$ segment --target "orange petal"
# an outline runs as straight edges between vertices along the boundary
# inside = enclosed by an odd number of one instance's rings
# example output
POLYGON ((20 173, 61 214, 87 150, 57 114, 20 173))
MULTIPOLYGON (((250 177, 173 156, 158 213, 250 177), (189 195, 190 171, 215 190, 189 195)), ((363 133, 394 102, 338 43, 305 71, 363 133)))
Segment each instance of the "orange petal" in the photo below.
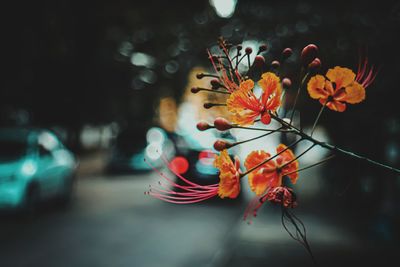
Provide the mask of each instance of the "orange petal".
MULTIPOLYGON (((270 158, 270 154, 262 150, 258 150, 256 151, 252 151, 246 158, 244 165, 246 168, 248 170, 256 166, 267 159, 270 158)), ((267 163, 267 164, 271 163, 271 161, 267 163)))
POLYGON ((359 103, 365 99, 365 89, 362 85, 357 82, 355 82, 345 88, 346 95, 344 99, 344 101, 348 103, 353 104, 359 103))
MULTIPOLYGON (((264 193, 267 188, 271 186, 271 184, 276 184, 280 182, 275 180, 279 179, 277 174, 275 166, 275 162, 271 160, 253 171, 249 173, 248 179, 251 190, 255 192, 258 195, 264 193)), ((261 150, 257 150, 259 151, 254 151, 249 154, 246 159, 244 164, 247 170, 249 170, 258 165, 267 159, 270 158, 270 154, 261 150)))
POLYGON ((263 74, 262 75, 262 79, 258 82, 259 86, 263 89, 264 93, 267 93, 268 96, 275 92, 279 89, 281 88, 280 81, 279 77, 275 74, 271 72, 267 72, 263 74))
MULTIPOLYGON (((334 101, 329 101, 326 105, 328 108, 334 111, 342 112, 346 110, 346 104, 339 101, 338 101, 332 100, 334 101)), ((325 103, 320 103, 323 104, 325 103)))
POLYGON ((229 198, 235 198, 239 195, 240 191, 239 173, 238 172, 234 174, 230 173, 221 173, 220 176, 220 180, 218 190, 218 194, 220 198, 228 197, 229 198))
POLYGON ((248 91, 252 90, 254 87, 254 81, 250 79, 246 80, 240 83, 239 90, 247 92, 248 91))
POLYGON ((233 167, 233 163, 226 149, 222 151, 221 151, 219 155, 215 157, 214 164, 214 166, 220 170, 220 171, 229 169, 231 164, 233 167))
POLYGON ((262 109, 262 106, 252 91, 245 92, 245 91, 238 90, 238 91, 233 92, 230 96, 227 101, 227 105, 228 111, 232 113, 232 117, 231 118, 232 122, 240 125, 244 125, 253 124, 255 119, 259 116, 262 109))
POLYGON ((342 87, 346 87, 352 83, 354 82, 356 76, 354 72, 350 69, 337 66, 332 69, 329 69, 326 75, 326 76, 330 81, 335 83, 336 85, 335 89, 338 89, 342 87))
POLYGON ((266 174, 262 172, 257 172, 250 174, 248 180, 250 188, 254 193, 258 196, 262 195, 267 189, 273 187, 280 186, 281 182, 281 180, 279 176, 276 171, 273 171, 273 172, 266 174))
POLYGON ((286 145, 282 144, 280 144, 279 146, 278 144, 277 150, 276 148, 277 153, 282 153, 276 158, 280 158, 282 159, 284 163, 289 161, 295 158, 295 156, 291 149, 288 149, 286 145), (281 151, 286 150, 283 152, 281 151))
POLYGON ((331 82, 327 80, 325 82, 325 88, 324 88, 328 95, 330 96, 334 95, 335 91, 331 82))
MULTIPOLYGON (((284 150, 288 147, 284 144, 280 144, 277 148, 277 153, 283 152, 276 158, 278 159, 276 160, 280 167, 281 166, 282 166, 290 162, 292 162, 290 164, 284 167, 282 171, 282 175, 285 175, 285 173, 290 173, 298 170, 299 166, 298 160, 294 160, 295 156, 292 150, 290 149, 284 150), (284 152, 281 151, 285 150, 284 152)), ((296 172, 289 175, 288 176, 291 180, 291 181, 294 185, 297 181, 298 176, 298 172, 296 172)))
POLYGON ((223 150, 216 158, 214 162, 214 166, 219 169, 220 173, 219 177, 220 179, 218 191, 218 195, 222 198, 227 197, 232 198, 236 198, 240 191, 239 172, 238 164, 234 164, 229 156, 227 150, 223 150))
POLYGON ((307 87, 308 92, 311 98, 315 99, 326 98, 328 97, 328 93, 325 89, 325 77, 321 75, 316 75, 309 80, 307 87))

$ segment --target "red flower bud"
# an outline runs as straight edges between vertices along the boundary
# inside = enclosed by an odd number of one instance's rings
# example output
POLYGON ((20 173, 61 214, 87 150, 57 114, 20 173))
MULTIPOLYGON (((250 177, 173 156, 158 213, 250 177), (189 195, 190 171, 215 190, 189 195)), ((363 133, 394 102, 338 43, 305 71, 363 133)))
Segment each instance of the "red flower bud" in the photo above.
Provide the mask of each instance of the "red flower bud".
POLYGON ((293 53, 292 49, 290 48, 285 48, 282 52, 283 59, 284 57, 285 59, 290 57, 293 53))
POLYGON ((319 58, 315 58, 308 66, 309 69, 312 70, 316 70, 321 67, 321 62, 319 58))
POLYGON ((303 48, 303 49, 301 53, 301 57, 302 63, 306 66, 312 62, 317 56, 318 52, 318 48, 317 46, 313 44, 310 44, 303 48))
POLYGON ((280 62, 275 60, 273 62, 272 60, 271 67, 276 69, 280 67, 280 62))
POLYGON ((199 131, 204 131, 210 128, 211 128, 211 124, 210 126, 206 121, 202 121, 198 122, 196 126, 199 131))
POLYGON ((197 79, 201 79, 205 76, 204 73, 197 73, 196 76, 197 79))
POLYGON ((237 45, 237 50, 239 51, 243 48, 242 45, 238 44, 240 45, 237 45))
POLYGON ((254 66, 258 67, 258 68, 262 67, 265 63, 265 58, 263 56, 259 55, 257 55, 254 60, 254 66))
POLYGON ((247 54, 251 54, 253 50, 251 49, 253 48, 247 47, 246 46, 245 53, 247 54))
POLYGON ((191 87, 191 92, 195 94, 199 92, 201 90, 197 87, 193 87, 192 89, 191 87))
POLYGON ((215 119, 214 124, 215 128, 220 131, 225 131, 232 128, 232 126, 229 121, 224 118, 220 117, 219 117, 215 119))
POLYGON ((292 84, 291 80, 289 78, 285 78, 282 80, 282 84, 284 88, 290 88, 292 84))
POLYGON ((266 51, 267 49, 267 45, 265 44, 263 44, 259 46, 259 53, 262 52, 266 51))
POLYGON ((203 106, 205 109, 209 109, 213 107, 215 105, 212 103, 204 103, 203 106))
POLYGON ((232 145, 232 144, 226 141, 222 140, 217 140, 214 144, 213 146, 215 150, 220 151, 225 150, 223 149, 228 149, 233 146, 232 145))

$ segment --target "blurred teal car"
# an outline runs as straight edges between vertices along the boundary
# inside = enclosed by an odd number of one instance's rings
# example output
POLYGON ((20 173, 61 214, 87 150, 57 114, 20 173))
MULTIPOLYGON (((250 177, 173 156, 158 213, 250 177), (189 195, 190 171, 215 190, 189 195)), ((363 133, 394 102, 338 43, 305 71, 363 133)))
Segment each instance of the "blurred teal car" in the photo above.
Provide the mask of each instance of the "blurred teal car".
POLYGON ((68 203, 71 197, 73 191, 74 177, 77 165, 77 161, 72 153, 66 149, 57 136, 48 130, 29 128, 4 128, 0 130, 0 209, 21 209, 29 212, 34 211, 38 203, 44 200, 51 199, 58 199, 62 203, 68 203))

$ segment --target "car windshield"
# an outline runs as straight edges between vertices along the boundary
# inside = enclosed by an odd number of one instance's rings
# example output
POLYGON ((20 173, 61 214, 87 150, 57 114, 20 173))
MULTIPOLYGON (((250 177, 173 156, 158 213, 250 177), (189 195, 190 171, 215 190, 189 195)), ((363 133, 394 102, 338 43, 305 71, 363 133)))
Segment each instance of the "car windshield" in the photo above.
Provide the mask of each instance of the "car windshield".
POLYGON ((27 144, 21 140, 0 140, 0 161, 2 162, 15 160, 20 158, 24 156, 26 152, 27 148, 27 144))

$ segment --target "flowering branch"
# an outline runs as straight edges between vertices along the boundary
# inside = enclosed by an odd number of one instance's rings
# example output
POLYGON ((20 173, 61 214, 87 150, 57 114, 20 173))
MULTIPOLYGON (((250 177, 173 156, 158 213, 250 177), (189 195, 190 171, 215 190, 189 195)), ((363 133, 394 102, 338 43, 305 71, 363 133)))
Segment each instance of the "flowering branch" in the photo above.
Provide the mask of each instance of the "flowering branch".
MULTIPOLYGON (((217 41, 221 52, 216 55, 208 52, 215 74, 203 73, 196 74, 198 79, 206 77, 214 78, 210 81, 211 88, 195 87, 191 89, 192 93, 205 92, 223 94, 227 95, 227 99, 218 103, 204 103, 204 108, 209 109, 217 106, 226 108, 230 115, 230 120, 219 117, 215 119, 213 124, 202 121, 197 124, 197 129, 203 131, 213 128, 220 131, 239 129, 264 132, 263 134, 233 143, 223 140, 217 140, 214 144, 214 149, 220 153, 215 158, 214 165, 219 171, 219 183, 204 186, 192 182, 180 174, 172 163, 163 158, 164 162, 181 183, 176 183, 169 177, 149 164, 165 180, 167 185, 179 190, 168 189, 160 183, 158 188, 151 188, 146 194, 168 202, 182 204, 196 203, 217 196, 221 198, 235 198, 239 195, 241 188, 240 178, 247 177, 250 188, 256 196, 246 208, 244 219, 247 220, 249 213, 255 217, 265 201, 282 206, 282 225, 291 237, 302 244, 310 255, 314 263, 316 262, 307 239, 305 226, 289 209, 297 207, 296 195, 282 178, 288 177, 292 184, 296 184, 300 172, 324 163, 339 155, 364 161, 375 166, 400 174, 398 169, 328 143, 317 140, 313 136, 315 129, 324 110, 329 109, 336 112, 344 112, 349 104, 356 104, 364 100, 366 96, 365 90, 375 79, 377 72, 368 63, 368 59, 360 60, 356 75, 351 69, 337 66, 328 70, 325 75, 317 74, 311 77, 321 66, 321 60, 317 57, 318 47, 313 44, 308 45, 301 51, 301 61, 300 80, 293 104, 290 111, 290 118, 286 119, 286 109, 282 118, 277 113, 284 104, 286 91, 292 84, 290 79, 283 76, 280 70, 281 61, 273 60, 267 72, 261 73, 268 67, 262 52, 267 50, 267 45, 260 45, 252 63, 250 55, 254 52, 250 47, 243 48, 241 44, 234 46, 222 38, 217 41), (288 145, 279 144, 274 155, 260 149, 250 152, 244 161, 245 170, 242 171, 239 157, 235 156, 233 160, 228 151, 232 147, 266 137, 275 133, 292 133, 300 138, 288 145), (314 122, 310 134, 304 132, 302 128, 294 126, 293 119, 300 93, 307 82, 308 96, 319 101, 322 106, 314 122), (304 167, 299 168, 299 159, 317 145, 333 152, 329 157, 304 167), (304 140, 311 142, 310 146, 296 156, 291 149, 304 140), (276 129, 268 129, 260 126, 252 127, 256 122, 262 125, 269 125, 273 119, 281 125, 276 129), (256 84, 249 76, 256 76, 257 68, 261 74, 257 83, 261 91, 261 95, 256 92, 256 84), (246 72, 240 74, 238 66, 243 60, 247 61, 248 67, 246 72), (288 224, 295 228, 289 231, 288 224), (231 54, 231 47, 237 48, 231 54)), ((282 62, 292 55, 292 49, 284 48, 281 58, 282 62)))
POLYGON ((290 129, 294 133, 298 135, 302 138, 322 147, 332 151, 346 156, 364 161, 374 165, 391 171, 400 174, 400 169, 395 168, 391 166, 381 163, 364 156, 355 153, 331 144, 317 140, 310 135, 307 134, 303 131, 275 115, 271 113, 271 117, 278 122, 283 126, 286 128, 290 129))

